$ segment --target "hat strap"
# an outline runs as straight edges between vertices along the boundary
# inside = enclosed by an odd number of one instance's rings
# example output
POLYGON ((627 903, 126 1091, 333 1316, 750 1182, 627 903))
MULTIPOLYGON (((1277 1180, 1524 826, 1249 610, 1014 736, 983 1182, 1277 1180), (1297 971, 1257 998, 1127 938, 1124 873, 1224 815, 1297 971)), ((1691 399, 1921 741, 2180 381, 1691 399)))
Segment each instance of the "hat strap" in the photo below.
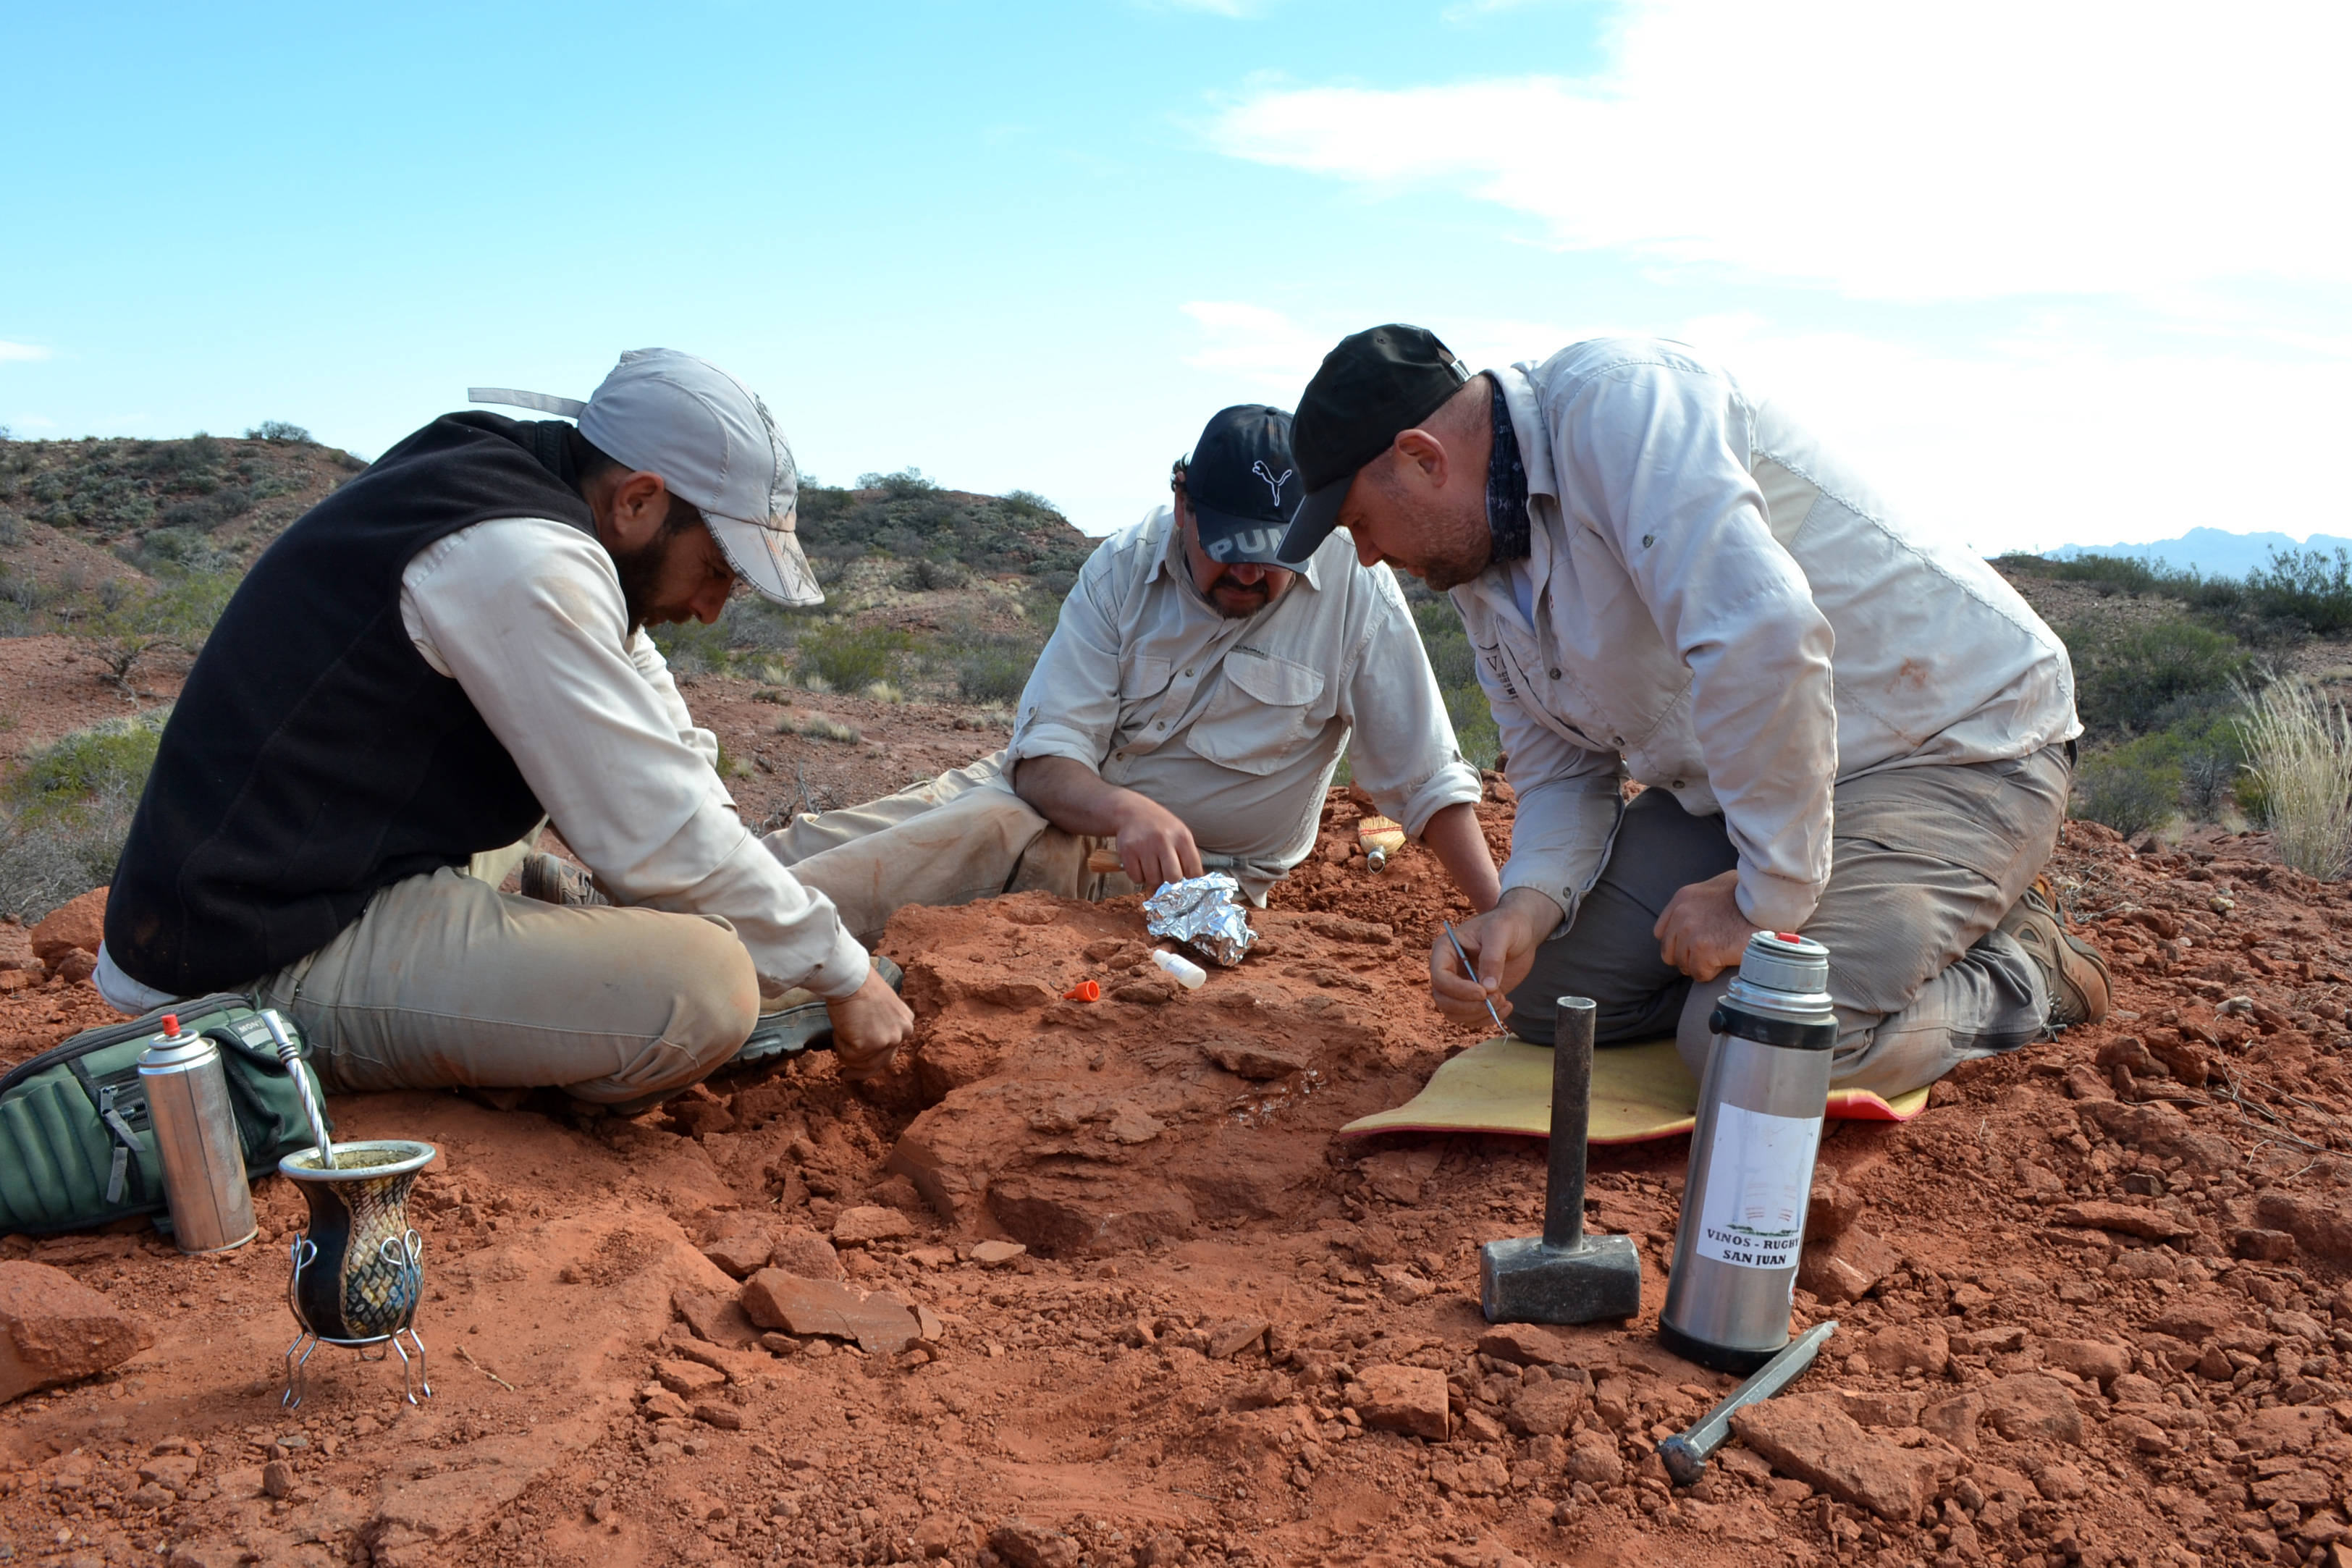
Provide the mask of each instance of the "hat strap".
POLYGON ((468 400, 473 403, 516 406, 577 419, 585 410, 588 405, 583 401, 548 395, 499 387, 468 387, 468 400))

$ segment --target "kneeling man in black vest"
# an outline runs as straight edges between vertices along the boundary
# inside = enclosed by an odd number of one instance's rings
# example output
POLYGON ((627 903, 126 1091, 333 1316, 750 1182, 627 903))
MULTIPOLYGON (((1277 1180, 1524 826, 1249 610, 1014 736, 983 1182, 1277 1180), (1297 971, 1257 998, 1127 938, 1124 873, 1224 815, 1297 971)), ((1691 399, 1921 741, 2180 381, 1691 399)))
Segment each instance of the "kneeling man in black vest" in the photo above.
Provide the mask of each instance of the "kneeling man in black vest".
POLYGON ((846 1069, 875 1071, 911 1032, 911 1015, 824 897, 802 886, 740 822, 715 770, 716 738, 695 726, 645 626, 719 616, 738 577, 778 603, 822 602, 794 534, 797 475, 789 448, 759 398, 715 365, 669 350, 629 353, 587 403, 483 388, 474 397, 577 417, 521 422, 475 411, 439 417, 299 519, 255 563, 194 665, 169 722, 111 888, 98 984, 125 1012, 215 990, 249 991, 299 1022, 331 1089, 559 1087, 580 1100, 627 1110, 659 1101, 732 1058, 759 1022, 762 994, 805 988, 827 1012, 846 1069), (524 837, 550 818, 617 903, 570 908, 498 892, 524 837))

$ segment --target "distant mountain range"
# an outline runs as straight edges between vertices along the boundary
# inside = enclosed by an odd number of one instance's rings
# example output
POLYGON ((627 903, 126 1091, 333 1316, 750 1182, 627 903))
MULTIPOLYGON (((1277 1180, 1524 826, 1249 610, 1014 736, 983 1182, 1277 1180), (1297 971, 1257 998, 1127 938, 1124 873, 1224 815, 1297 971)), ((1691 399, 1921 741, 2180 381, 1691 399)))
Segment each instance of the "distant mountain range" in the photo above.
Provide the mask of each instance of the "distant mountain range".
POLYGON ((2089 555, 2148 559, 2178 570, 2193 570, 2208 576, 2244 577, 2251 571, 2269 565, 2274 552, 2302 552, 2314 550, 2331 556, 2338 550, 2352 551, 2352 538, 2315 533, 2302 542, 2282 532, 2235 533, 2200 526, 2178 538, 2142 543, 2102 545, 2068 545, 2045 552, 2052 559, 2070 559, 2089 555))

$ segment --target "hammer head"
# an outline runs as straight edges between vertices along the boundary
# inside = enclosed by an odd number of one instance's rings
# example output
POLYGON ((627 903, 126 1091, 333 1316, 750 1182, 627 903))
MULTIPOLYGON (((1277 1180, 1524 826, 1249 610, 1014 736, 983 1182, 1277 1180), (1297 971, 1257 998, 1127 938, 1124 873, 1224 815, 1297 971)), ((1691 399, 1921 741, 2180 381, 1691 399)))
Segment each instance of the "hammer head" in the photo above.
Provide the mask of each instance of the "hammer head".
POLYGON ((1621 1235, 1583 1237, 1574 1247, 1554 1247, 1537 1236, 1487 1243, 1481 1248, 1481 1291, 1483 1313, 1488 1321, 1570 1324, 1635 1315, 1640 1309, 1642 1277, 1640 1258, 1633 1238, 1621 1235))

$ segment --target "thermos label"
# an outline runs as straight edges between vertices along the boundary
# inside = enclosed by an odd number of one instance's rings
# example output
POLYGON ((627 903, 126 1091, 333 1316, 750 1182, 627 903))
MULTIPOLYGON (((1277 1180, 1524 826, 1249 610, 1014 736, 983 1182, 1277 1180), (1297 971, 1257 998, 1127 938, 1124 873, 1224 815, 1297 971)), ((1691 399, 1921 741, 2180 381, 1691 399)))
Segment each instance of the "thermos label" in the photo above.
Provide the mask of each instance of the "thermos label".
POLYGON ((1759 1112, 1727 1103, 1719 1105, 1703 1205, 1698 1210, 1697 1256, 1729 1264, 1766 1269, 1791 1268, 1797 1264, 1822 1119, 1789 1117, 1759 1112))

